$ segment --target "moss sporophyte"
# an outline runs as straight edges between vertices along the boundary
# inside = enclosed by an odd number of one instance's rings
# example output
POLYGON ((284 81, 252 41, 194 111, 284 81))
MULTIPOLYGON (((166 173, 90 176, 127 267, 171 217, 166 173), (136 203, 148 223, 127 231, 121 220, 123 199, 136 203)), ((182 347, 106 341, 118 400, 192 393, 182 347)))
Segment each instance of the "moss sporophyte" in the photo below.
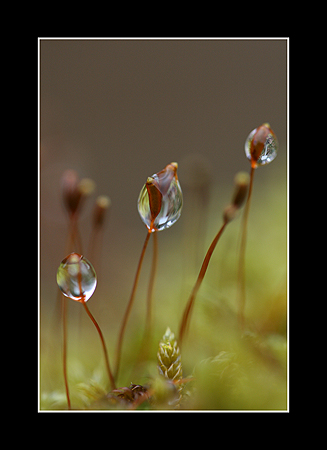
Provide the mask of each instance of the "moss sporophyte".
MULTIPOLYGON (((183 204, 183 195, 177 174, 178 164, 173 162, 147 178, 138 196, 137 207, 140 217, 146 227, 146 235, 138 262, 131 290, 119 328, 115 351, 114 370, 111 369, 107 347, 102 331, 87 305, 96 288, 97 282, 96 272, 91 261, 82 254, 82 241, 78 227, 80 212, 87 198, 94 189, 95 184, 92 180, 86 179, 79 181, 76 171, 66 171, 62 180, 62 197, 64 206, 68 214, 68 233, 66 247, 68 255, 60 263, 57 273, 57 283, 61 293, 63 336, 63 367, 65 390, 68 409, 73 409, 68 380, 69 365, 67 355, 67 298, 82 304, 84 309, 94 325, 100 338, 109 384, 105 388, 83 387, 84 395, 89 394, 93 401, 88 403, 89 408, 109 409, 182 408, 186 405, 192 405, 190 398, 195 395, 194 405, 198 400, 196 386, 196 375, 183 378, 181 352, 186 342, 196 299, 208 269, 213 253, 228 224, 237 217, 239 212, 245 201, 245 207, 241 225, 242 230, 237 279, 238 293, 238 328, 245 334, 247 324, 245 318, 245 252, 248 216, 253 184, 254 171, 259 166, 268 164, 276 158, 278 147, 277 139, 269 124, 265 123, 251 132, 245 141, 245 153, 251 165, 250 174, 240 172, 236 174, 234 182, 235 186, 231 202, 222 211, 222 223, 205 254, 195 283, 185 304, 180 318, 177 338, 168 326, 159 344, 157 354, 157 373, 148 375, 148 382, 142 385, 132 383, 127 387, 117 388, 121 366, 123 346, 126 329, 133 305, 144 258, 150 237, 153 236, 153 249, 150 276, 146 295, 145 320, 143 336, 136 361, 139 367, 152 360, 149 343, 153 340, 153 325, 152 308, 154 285, 157 270, 158 250, 157 233, 167 229, 177 222, 181 215, 183 204), (195 388, 189 389, 185 387, 191 381, 195 388)), ((87 255, 95 259, 101 246, 96 244, 100 236, 106 213, 112 203, 107 196, 99 196, 93 211, 92 231, 87 255)), ((224 367, 231 364, 234 358, 224 359, 224 367)))
POLYGON ((145 253, 150 236, 153 234, 154 240, 152 264, 147 300, 146 325, 144 343, 150 338, 151 326, 152 293, 156 271, 158 247, 157 242, 157 232, 170 228, 179 218, 181 214, 183 202, 182 192, 177 175, 178 163, 172 162, 165 167, 164 169, 148 178, 139 195, 137 205, 140 216, 147 228, 147 232, 144 244, 141 253, 129 301, 121 325, 116 351, 116 358, 115 379, 118 375, 121 357, 121 353, 125 329, 133 304, 140 273, 145 253))
POLYGON ((65 297, 69 298, 75 301, 82 303, 88 315, 96 328, 100 338, 104 353, 106 367, 111 387, 111 389, 115 389, 115 382, 110 367, 108 353, 102 332, 97 322, 91 313, 87 305, 87 301, 91 298, 95 290, 97 282, 96 273, 91 263, 84 257, 76 253, 70 253, 61 263, 57 272, 57 283, 64 297, 62 298, 63 310, 64 336, 64 376, 67 399, 69 410, 71 406, 67 377, 66 358, 66 316, 65 297))
POLYGON ((242 225, 242 231, 238 270, 238 318, 240 327, 244 330, 245 312, 245 254, 246 248, 247 226, 250 204, 252 193, 254 176, 254 172, 257 167, 268 164, 276 158, 279 144, 275 134, 271 128, 269 123, 264 123, 264 124, 253 130, 251 132, 248 136, 245 143, 245 154, 251 164, 250 177, 250 182, 248 194, 243 216, 242 225))

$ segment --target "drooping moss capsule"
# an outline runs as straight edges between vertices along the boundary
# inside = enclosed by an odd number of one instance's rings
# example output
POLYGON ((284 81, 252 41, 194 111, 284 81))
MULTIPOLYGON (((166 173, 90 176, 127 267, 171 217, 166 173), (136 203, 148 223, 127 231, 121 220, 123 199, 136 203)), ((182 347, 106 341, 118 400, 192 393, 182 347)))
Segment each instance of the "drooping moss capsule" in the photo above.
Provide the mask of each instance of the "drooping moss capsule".
POLYGON ((138 210, 142 220, 151 232, 163 230, 172 226, 180 218, 183 202, 182 191, 178 180, 177 173, 178 164, 175 162, 169 164, 161 171, 148 178, 140 193, 138 200, 138 210))
POLYGON ((278 149, 278 142, 277 138, 275 134, 268 123, 264 123, 264 124, 253 130, 251 132, 248 136, 245 143, 245 153, 247 157, 250 161, 253 168, 255 168, 259 165, 264 165, 269 163, 275 159, 277 155, 278 149))

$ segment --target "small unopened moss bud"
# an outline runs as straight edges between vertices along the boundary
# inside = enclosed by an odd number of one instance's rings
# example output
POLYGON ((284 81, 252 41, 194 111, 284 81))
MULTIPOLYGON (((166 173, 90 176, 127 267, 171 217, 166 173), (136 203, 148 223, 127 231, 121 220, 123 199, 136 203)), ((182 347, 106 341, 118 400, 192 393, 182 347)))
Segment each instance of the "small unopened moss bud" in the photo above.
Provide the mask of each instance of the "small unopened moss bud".
POLYGON ((223 214, 223 218, 226 223, 234 219, 236 216, 238 209, 240 209, 244 202, 246 198, 248 190, 250 179, 249 175, 245 172, 240 172, 236 174, 234 181, 235 183, 235 188, 232 203, 225 208, 223 214))
POLYGON ((85 178, 79 181, 77 172, 73 170, 66 170, 62 177, 62 194, 64 205, 70 215, 74 215, 81 206, 82 200, 93 193, 95 186, 94 181, 88 178, 85 178))
POLYGON ((235 184, 235 189, 233 198, 232 203, 236 208, 240 208, 243 204, 246 198, 248 190, 250 179, 250 177, 248 173, 244 172, 238 172, 236 175, 234 180, 235 184))
POLYGON ((85 197, 91 195, 94 191, 96 186, 94 181, 92 179, 88 178, 82 178, 78 184, 78 190, 84 198, 85 197))
POLYGON ((229 222, 235 218, 238 210, 239 209, 234 206, 236 205, 229 205, 225 207, 223 214, 223 218, 224 222, 229 222))
POLYGON ((110 208, 111 204, 111 201, 109 197, 104 195, 102 195, 97 197, 96 202, 93 213, 93 220, 94 226, 98 227, 102 227, 106 213, 106 211, 110 208))
POLYGON ((76 171, 72 170, 66 170, 63 175, 61 180, 62 188, 62 196, 64 205, 67 210, 69 214, 74 214, 77 210, 80 198, 80 194, 78 191, 78 176, 76 171))

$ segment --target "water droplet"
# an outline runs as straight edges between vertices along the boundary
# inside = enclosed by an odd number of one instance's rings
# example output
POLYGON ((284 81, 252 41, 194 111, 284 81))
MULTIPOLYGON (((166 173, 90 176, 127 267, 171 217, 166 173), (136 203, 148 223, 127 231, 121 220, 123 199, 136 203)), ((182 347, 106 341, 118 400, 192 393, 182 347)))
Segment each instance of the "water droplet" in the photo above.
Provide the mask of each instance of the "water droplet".
POLYGON ((172 163, 167 165, 164 169, 148 178, 147 183, 143 186, 138 199, 138 210, 141 218, 149 230, 154 231, 160 231, 172 226, 180 218, 183 202, 182 191, 177 176, 177 163, 172 163))
POLYGON ((83 256, 76 253, 71 253, 61 262, 57 272, 57 284, 64 295, 75 301, 84 302, 88 301, 92 295, 96 287, 97 279, 95 270, 90 262, 83 256))
POLYGON ((275 134, 268 123, 266 123, 251 131, 246 140, 245 145, 245 152, 247 157, 251 162, 252 167, 268 164, 276 158, 278 150, 278 143, 277 138, 275 134))

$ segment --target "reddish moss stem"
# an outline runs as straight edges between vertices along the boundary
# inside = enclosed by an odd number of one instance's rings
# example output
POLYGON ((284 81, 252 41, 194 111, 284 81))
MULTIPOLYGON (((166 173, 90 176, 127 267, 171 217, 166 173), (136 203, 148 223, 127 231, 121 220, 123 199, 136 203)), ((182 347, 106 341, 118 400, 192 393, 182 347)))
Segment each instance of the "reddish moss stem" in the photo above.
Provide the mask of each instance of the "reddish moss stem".
POLYGON ((107 371, 111 386, 111 390, 115 389, 115 381, 112 373, 110 367, 108 354, 104 338, 101 330, 100 327, 94 317, 89 310, 85 301, 82 302, 82 303, 88 315, 95 326, 99 335, 101 342, 104 354, 106 366, 107 371))
POLYGON ((153 290, 156 276, 158 256, 158 243, 157 232, 153 232, 153 249, 151 269, 149 282, 147 296, 147 306, 146 315, 145 328, 141 346, 139 354, 137 359, 136 366, 142 361, 146 360, 150 347, 149 342, 151 341, 152 331, 152 314, 153 316, 152 308, 153 290))
POLYGON ((71 407, 71 404, 69 392, 67 373, 67 309, 66 300, 63 295, 61 295, 62 308, 62 312, 63 334, 63 369, 64 377, 65 389, 67 400, 68 408, 70 411, 71 407))
POLYGON ((199 289, 203 280, 209 264, 211 257, 216 246, 228 222, 225 220, 222 226, 215 237, 210 246, 205 257, 203 262, 196 282, 194 286, 189 299, 186 305, 181 322, 179 330, 179 337, 178 341, 180 348, 182 345, 182 343, 188 328, 196 296, 199 289))
POLYGON ((251 198, 253 185, 255 166, 252 166, 250 173, 250 182, 248 194, 243 216, 242 225, 242 232, 240 248, 240 252, 238 270, 238 321, 240 329, 244 331, 245 319, 245 304, 246 300, 245 289, 245 253, 246 249, 247 229, 248 218, 251 198))
POLYGON ((158 243, 157 232, 153 232, 153 253, 151 269, 150 277, 147 295, 147 302, 146 323, 145 327, 146 329, 147 337, 149 337, 151 333, 152 319, 152 305, 153 291, 156 274, 157 269, 158 255, 158 243))
POLYGON ((124 334, 128 319, 130 314, 134 299, 138 282, 141 269, 145 253, 149 239, 151 234, 151 230, 148 230, 144 244, 142 250, 138 264, 136 273, 129 301, 123 318, 119 334, 116 351, 116 365, 115 369, 114 374, 115 379, 117 379, 119 371, 121 357, 121 353, 123 341, 124 334))

